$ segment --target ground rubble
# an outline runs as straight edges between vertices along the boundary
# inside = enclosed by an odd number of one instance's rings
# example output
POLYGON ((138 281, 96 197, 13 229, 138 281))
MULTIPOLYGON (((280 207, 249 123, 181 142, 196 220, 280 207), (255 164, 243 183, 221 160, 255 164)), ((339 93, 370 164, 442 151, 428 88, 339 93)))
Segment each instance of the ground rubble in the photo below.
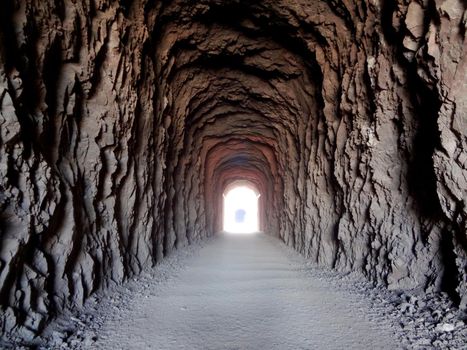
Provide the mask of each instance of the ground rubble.
POLYGON ((309 263, 307 273, 326 280, 335 288, 354 294, 370 303, 374 314, 379 316, 384 315, 394 332, 398 336, 405 349, 467 349, 467 312, 458 309, 446 293, 437 293, 405 292, 391 291, 382 286, 376 286, 364 279, 360 273, 352 272, 347 274, 317 267, 309 263))
POLYGON ((383 286, 370 282, 359 272, 340 272, 327 268, 320 267, 299 255, 289 247, 283 247, 284 251, 291 260, 304 266, 305 273, 315 278, 325 280, 332 289, 340 290, 356 297, 357 302, 366 302, 371 304, 372 316, 384 317, 405 348, 410 349, 467 349, 467 310, 460 310, 445 292, 438 293, 434 292, 428 293, 421 291, 392 291, 383 286))
POLYGON ((310 274, 318 275, 328 280, 336 288, 345 290, 351 293, 355 293, 361 298, 371 303, 375 314, 384 315, 403 344, 404 348, 411 349, 465 349, 467 345, 467 313, 457 308, 446 293, 431 293, 427 294, 390 291, 380 286, 374 286, 369 282, 363 279, 359 273, 342 274, 313 266, 309 271, 310 274))
MULTIPOLYGON (((391 291, 382 286, 376 286, 364 278, 360 273, 354 272, 346 273, 319 267, 300 256, 293 250, 277 241, 290 260, 299 267, 304 274, 324 282, 331 288, 347 294, 350 302, 359 305, 370 304, 371 313, 369 319, 379 322, 383 320, 385 328, 389 328, 405 349, 465 349, 467 342, 467 312, 458 309, 446 293, 416 293, 391 291)), ((161 286, 172 283, 177 280, 177 276, 184 268, 186 260, 198 252, 207 242, 196 243, 184 249, 176 251, 154 268, 146 271, 139 278, 134 278, 121 285, 96 294, 88 300, 83 308, 63 315, 57 319, 44 331, 43 335, 30 341, 22 341, 18 338, 10 339, 10 343, 0 344, 6 348, 14 348, 19 350, 34 349, 44 350, 49 349, 92 349, 98 339, 106 336, 99 333, 106 320, 125 317, 125 310, 131 307, 132 301, 147 298, 156 293, 161 286)))
POLYGON ((147 297, 152 294, 157 286, 176 278, 177 271, 182 269, 187 258, 197 253, 201 247, 208 243, 212 239, 194 242, 190 245, 174 252, 160 263, 153 268, 145 270, 142 274, 127 281, 121 285, 117 285, 96 293, 87 300, 83 308, 72 310, 62 315, 52 322, 44 331, 42 335, 26 340, 19 337, 16 332, 14 337, 5 336, 5 341, 0 343, 0 347, 10 348, 19 350, 34 349, 42 350, 51 349, 91 349, 99 336, 99 330, 105 321, 122 313, 131 300, 147 297))

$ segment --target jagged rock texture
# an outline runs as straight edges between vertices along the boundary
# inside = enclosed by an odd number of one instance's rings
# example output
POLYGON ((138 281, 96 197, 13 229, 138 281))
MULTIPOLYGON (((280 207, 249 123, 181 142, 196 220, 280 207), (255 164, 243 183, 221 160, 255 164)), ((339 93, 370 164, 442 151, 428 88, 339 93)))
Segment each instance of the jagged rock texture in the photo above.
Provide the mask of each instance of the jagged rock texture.
POLYGON ((467 127, 466 4, 461 0, 330 0, 263 0, 256 2, 240 0, 161 1, 141 0, 13 0, 0 3, 0 230, 0 298, 2 305, 2 331, 34 334, 55 314, 82 304, 93 292, 126 279, 156 263, 173 249, 221 230, 222 192, 232 181, 247 181, 260 192, 261 227, 320 264, 343 270, 361 270, 369 279, 395 289, 446 290, 465 308, 467 303, 467 127))

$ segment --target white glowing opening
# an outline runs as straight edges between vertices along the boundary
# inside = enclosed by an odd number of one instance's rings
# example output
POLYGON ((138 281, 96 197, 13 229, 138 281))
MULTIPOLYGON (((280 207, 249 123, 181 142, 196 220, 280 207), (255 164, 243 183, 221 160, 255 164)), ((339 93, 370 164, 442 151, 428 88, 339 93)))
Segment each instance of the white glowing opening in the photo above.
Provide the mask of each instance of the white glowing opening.
POLYGON ((224 196, 224 231, 232 233, 251 233, 259 231, 258 214, 258 201, 259 195, 250 188, 243 186, 239 186, 228 191, 224 196))

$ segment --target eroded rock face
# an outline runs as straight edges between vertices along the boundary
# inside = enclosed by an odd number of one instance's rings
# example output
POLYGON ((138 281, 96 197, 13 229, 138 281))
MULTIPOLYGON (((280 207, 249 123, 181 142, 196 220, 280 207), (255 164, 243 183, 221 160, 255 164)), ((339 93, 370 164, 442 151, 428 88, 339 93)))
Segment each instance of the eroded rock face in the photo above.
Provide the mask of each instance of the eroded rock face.
POLYGON ((54 314, 82 304, 92 292, 122 281, 158 261, 171 250, 221 230, 222 191, 233 181, 247 180, 261 192, 261 227, 318 263, 342 270, 360 270, 370 279, 394 289, 446 290, 465 308, 467 301, 467 125, 466 8, 462 0, 428 1, 373 1, 264 0, 257 2, 235 0, 167 1, 61 1, 15 0, 0 3, 1 28, 0 95, 0 203, 1 207, 0 298, 3 309, 3 331, 38 332, 54 314))

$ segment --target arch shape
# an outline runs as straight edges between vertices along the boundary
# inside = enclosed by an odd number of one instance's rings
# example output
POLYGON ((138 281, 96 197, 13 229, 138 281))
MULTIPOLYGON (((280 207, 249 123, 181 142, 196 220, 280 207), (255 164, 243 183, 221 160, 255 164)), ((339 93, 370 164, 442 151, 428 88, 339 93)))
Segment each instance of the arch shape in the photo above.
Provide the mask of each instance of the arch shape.
POLYGON ((223 226, 224 232, 239 233, 252 233, 260 231, 260 220, 259 199, 261 195, 255 185, 246 180, 236 180, 227 185, 223 192, 223 204, 222 208, 223 226))

